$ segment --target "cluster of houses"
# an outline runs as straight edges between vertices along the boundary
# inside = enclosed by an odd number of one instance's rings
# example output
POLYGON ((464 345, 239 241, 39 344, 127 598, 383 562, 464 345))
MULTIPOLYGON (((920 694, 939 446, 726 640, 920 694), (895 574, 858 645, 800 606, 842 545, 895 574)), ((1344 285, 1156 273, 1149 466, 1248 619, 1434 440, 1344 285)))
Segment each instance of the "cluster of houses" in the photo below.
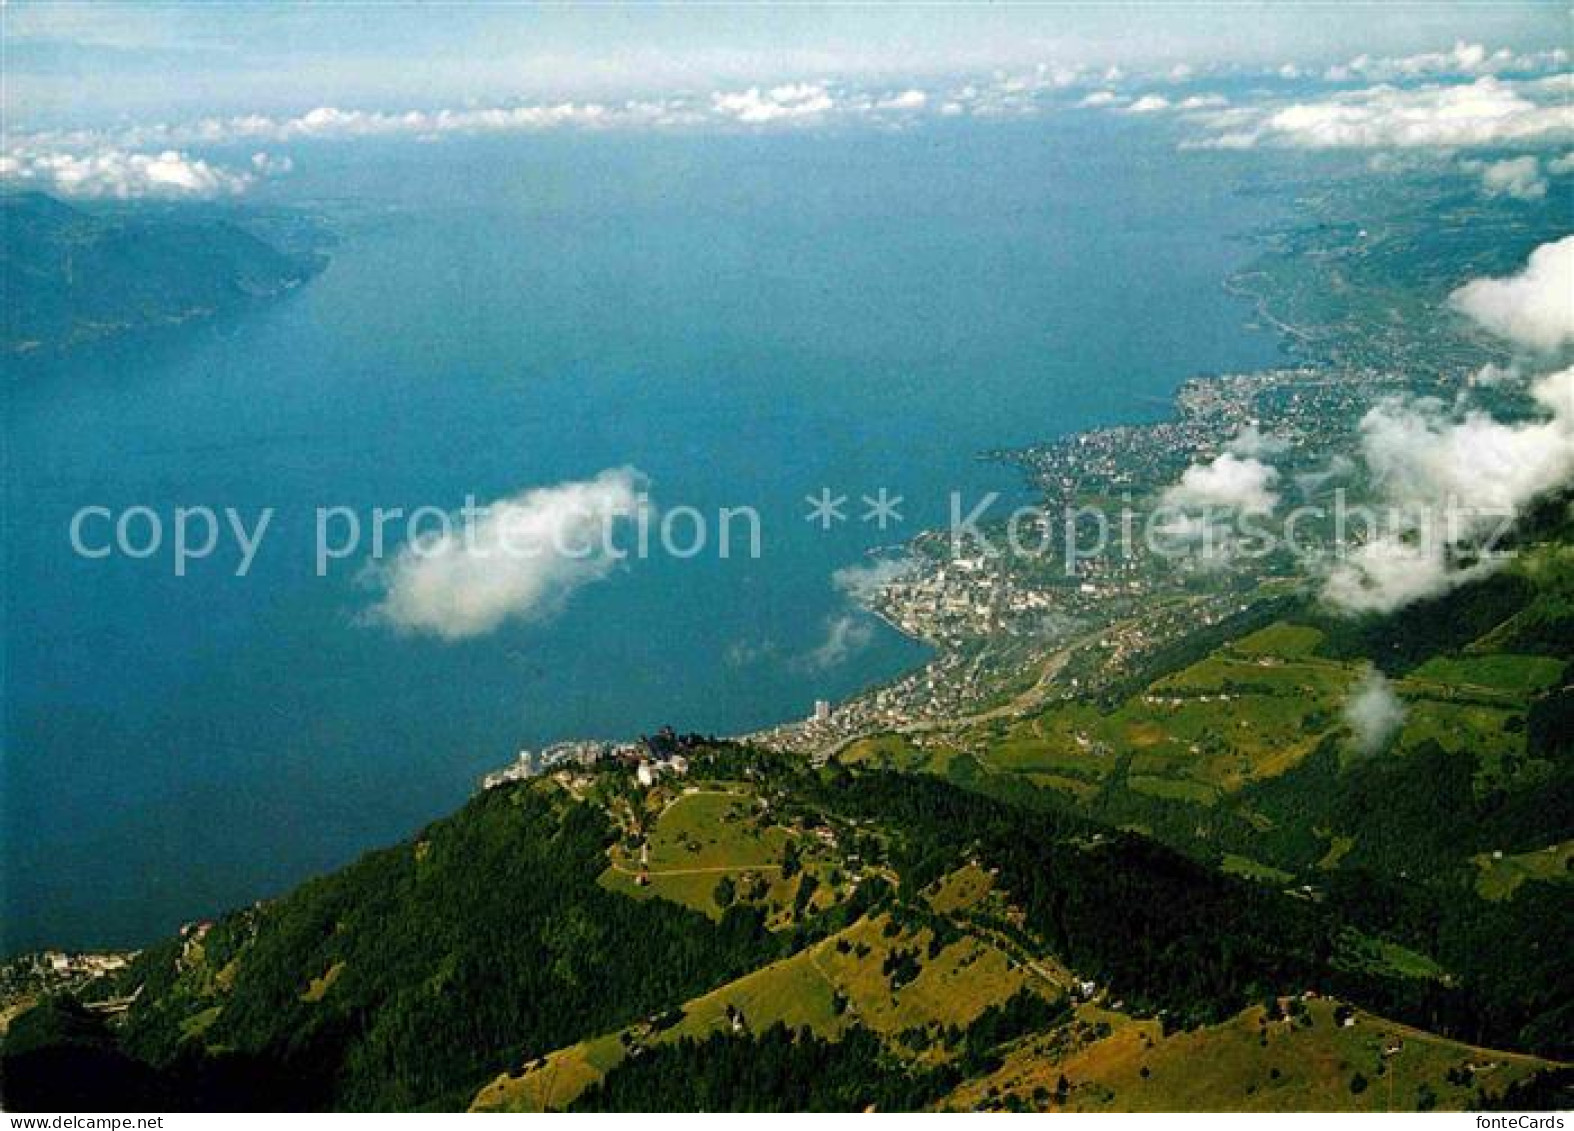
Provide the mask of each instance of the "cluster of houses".
POLYGON ((661 728, 654 736, 642 735, 637 743, 617 755, 619 761, 633 769, 636 782, 641 787, 648 788, 655 785, 663 777, 685 777, 690 769, 689 754, 712 740, 697 734, 678 734, 669 726, 661 728))
POLYGON ((689 771, 689 753, 713 740, 697 734, 678 734, 670 727, 663 727, 654 735, 643 735, 635 742, 616 743, 596 740, 580 740, 556 743, 539 751, 521 749, 513 763, 485 775, 480 783, 483 790, 574 767, 590 769, 610 762, 633 770, 638 784, 644 787, 652 786, 663 776, 683 777, 689 771))
POLYGON ((577 740, 553 744, 537 751, 521 748, 514 762, 503 768, 485 775, 482 780, 483 790, 534 777, 552 770, 577 766, 589 769, 608 757, 615 757, 622 751, 636 749, 632 744, 623 745, 594 740, 577 740))
POLYGON ((682 754, 672 754, 658 760, 646 757, 639 759, 635 764, 635 780, 639 786, 647 788, 655 785, 663 776, 684 777, 689 771, 689 760, 682 754))

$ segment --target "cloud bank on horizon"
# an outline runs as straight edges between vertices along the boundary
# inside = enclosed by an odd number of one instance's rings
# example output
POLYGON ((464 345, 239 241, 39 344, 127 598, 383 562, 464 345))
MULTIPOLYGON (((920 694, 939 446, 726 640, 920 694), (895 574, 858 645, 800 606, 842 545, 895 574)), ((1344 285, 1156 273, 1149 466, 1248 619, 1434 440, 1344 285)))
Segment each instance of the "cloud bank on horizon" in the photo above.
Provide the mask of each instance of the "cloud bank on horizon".
POLYGON ((645 504, 643 475, 633 468, 607 469, 591 479, 527 490, 489 505, 471 522, 453 516, 443 531, 403 547, 389 564, 372 566, 366 580, 381 596, 365 615, 365 622, 452 642, 491 633, 509 621, 534 621, 557 613, 579 589, 609 577, 621 559, 611 536, 619 525, 633 520, 645 504))
MULTIPOLYGON (((1065 59, 1065 45, 1045 47, 1050 58, 1032 65, 969 71, 964 58, 948 74, 894 82, 876 71, 647 93, 636 97, 484 102, 471 99, 450 107, 379 109, 325 103, 300 113, 253 112, 84 128, 27 128, 26 116, 14 114, 6 151, 0 155, 0 183, 33 187, 70 197, 199 199, 242 194, 283 169, 288 160, 259 153, 253 166, 228 168, 229 149, 405 137, 419 139, 572 130, 774 130, 828 128, 911 129, 924 122, 963 119, 993 120, 1090 109, 1175 122, 1191 132, 1179 139, 1183 147, 1410 150, 1535 149, 1574 143, 1574 78, 1565 47, 1519 51, 1458 39, 1451 48, 1398 55, 1365 53, 1328 65, 1177 61, 1139 66, 1065 59), (1247 91, 1230 96, 1212 87, 1248 81, 1247 91)), ((1479 165, 1484 192, 1530 199, 1544 193, 1546 176, 1567 173, 1567 157, 1532 167, 1521 157, 1479 165)))
POLYGON ((1199 120, 1212 134, 1191 144, 1201 148, 1240 149, 1267 146, 1313 149, 1444 149, 1559 145, 1574 140, 1574 109, 1569 100, 1574 75, 1560 73, 1547 77, 1514 82, 1487 75, 1468 83, 1434 83, 1416 87, 1380 85, 1277 106, 1269 104, 1218 111, 1199 120))

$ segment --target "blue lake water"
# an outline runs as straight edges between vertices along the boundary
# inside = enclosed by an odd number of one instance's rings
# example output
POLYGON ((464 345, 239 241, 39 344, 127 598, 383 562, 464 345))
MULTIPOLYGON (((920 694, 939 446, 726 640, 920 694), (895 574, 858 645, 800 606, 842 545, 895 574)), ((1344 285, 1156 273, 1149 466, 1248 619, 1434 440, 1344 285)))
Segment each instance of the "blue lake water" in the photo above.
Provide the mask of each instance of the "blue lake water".
POLYGON ((871 548, 944 521, 948 492, 1013 487, 1010 473, 975 454, 1097 424, 1154 418, 1186 376, 1272 362, 1277 348, 1219 284, 1251 251, 1240 237, 1272 214, 1269 196, 1240 196, 1242 170, 1230 154, 1181 153, 1150 124, 1102 116, 885 134, 641 138, 597 136, 303 146, 270 198, 325 211, 341 238, 327 272, 287 298, 231 318, 9 367, 5 389, 4 948, 138 944, 193 918, 271 894, 445 813, 519 747, 580 735, 626 737, 664 725, 729 734, 793 717, 923 660, 924 650, 884 629, 838 666, 805 663, 845 604, 829 577, 871 548), (648 474, 657 505, 755 506, 763 519, 763 558, 639 561, 579 593, 558 616, 454 644, 357 624, 368 598, 350 561, 313 576, 314 507, 459 506, 628 464, 648 474), (176 579, 167 559, 81 561, 68 548, 69 516, 85 504, 278 508, 250 577, 235 579, 229 551, 176 579), (827 534, 803 522, 803 497, 824 487, 853 496, 853 521, 827 534), (884 534, 857 521, 858 496, 884 487, 905 497, 905 524, 884 534))

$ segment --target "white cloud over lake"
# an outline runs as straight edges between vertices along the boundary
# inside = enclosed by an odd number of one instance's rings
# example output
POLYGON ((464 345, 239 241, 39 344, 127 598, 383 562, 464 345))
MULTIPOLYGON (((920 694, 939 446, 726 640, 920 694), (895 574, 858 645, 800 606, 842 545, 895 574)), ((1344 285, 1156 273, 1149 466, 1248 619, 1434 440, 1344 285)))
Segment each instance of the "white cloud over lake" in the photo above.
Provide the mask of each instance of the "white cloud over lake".
MULTIPOLYGON (((66 195, 198 197, 240 193, 256 182, 258 170, 220 168, 207 150, 229 145, 290 146, 371 138, 418 139, 570 130, 785 129, 840 124, 897 130, 920 120, 963 117, 984 120, 1051 114, 1074 107, 1100 107, 1136 116, 1178 113, 1207 132, 1189 145, 1228 149, 1267 145, 1316 148, 1449 148, 1549 146, 1574 141, 1574 110, 1568 73, 1537 75, 1568 63, 1566 52, 1521 53, 1460 42, 1451 49, 1408 56, 1357 56, 1324 75, 1379 84, 1360 89, 1312 88, 1293 102, 1274 96, 1274 81, 1316 84, 1317 67, 1243 71, 1197 62, 1130 71, 1081 59, 1059 59, 1024 68, 930 76, 891 86, 871 76, 834 78, 823 72, 794 81, 681 89, 622 99, 569 99, 397 108, 321 104, 299 113, 238 113, 90 128, 35 129, 13 122, 0 168, 0 180, 30 182, 66 195), (1271 85, 1253 89, 1240 106, 1196 84, 1245 73, 1263 76, 1271 85)), ((1487 174, 1486 187, 1512 195, 1534 192, 1537 181, 1503 172, 1487 174)))
POLYGON ((824 624, 824 640, 803 657, 803 665, 813 671, 828 671, 842 665, 871 642, 873 638, 873 627, 866 615, 855 613, 843 613, 828 618, 824 624))
POLYGON ((909 557, 892 557, 878 559, 841 568, 832 573, 832 582, 837 591, 856 602, 865 603, 877 595, 884 586, 913 572, 918 566, 918 562, 909 557))
POLYGON ((1153 113, 1169 109, 1172 105, 1169 99, 1161 95, 1149 94, 1138 98, 1124 109, 1124 113, 1139 115, 1153 113))
POLYGON ((749 124, 762 124, 786 120, 818 117, 834 109, 837 104, 824 85, 815 83, 784 85, 764 90, 754 87, 742 91, 713 94, 711 103, 718 114, 749 124))
POLYGON ((478 518, 467 524, 456 515, 449 529, 402 548, 387 566, 373 567, 369 581, 383 593, 367 620, 403 631, 454 641, 490 633, 511 620, 529 621, 556 613, 582 587, 606 578, 623 558, 612 539, 618 525, 633 519, 644 504, 644 477, 634 468, 607 469, 592 479, 527 490, 489 505, 478 518))

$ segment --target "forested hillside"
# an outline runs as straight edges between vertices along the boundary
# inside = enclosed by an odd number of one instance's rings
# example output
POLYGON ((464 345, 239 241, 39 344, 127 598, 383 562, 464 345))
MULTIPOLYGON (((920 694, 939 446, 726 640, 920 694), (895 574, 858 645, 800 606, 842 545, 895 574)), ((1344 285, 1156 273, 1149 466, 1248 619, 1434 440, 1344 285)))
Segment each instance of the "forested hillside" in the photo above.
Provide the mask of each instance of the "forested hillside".
POLYGON ((1370 1107, 1402 1083, 1404 1107, 1567 1101, 1553 1069, 1571 1056, 1571 893, 1567 550, 1559 527, 1542 535, 1512 571, 1397 617, 1349 623, 1294 605, 1170 659, 1118 702, 1062 708, 982 731, 970 749, 922 748, 900 739, 856 746, 824 767, 748 745, 690 739, 683 773, 646 786, 615 761, 492 788, 414 837, 283 897, 188 927, 75 996, 46 998, 12 1023, 4 1051, 7 1107, 352 1108, 1115 1106, 1191 1102, 1173 1058, 1205 1048, 1238 1082, 1213 1086, 1233 1106, 1370 1107), (1337 699, 1371 662, 1387 670, 1406 706, 1405 720, 1381 750, 1356 751, 1337 699))

